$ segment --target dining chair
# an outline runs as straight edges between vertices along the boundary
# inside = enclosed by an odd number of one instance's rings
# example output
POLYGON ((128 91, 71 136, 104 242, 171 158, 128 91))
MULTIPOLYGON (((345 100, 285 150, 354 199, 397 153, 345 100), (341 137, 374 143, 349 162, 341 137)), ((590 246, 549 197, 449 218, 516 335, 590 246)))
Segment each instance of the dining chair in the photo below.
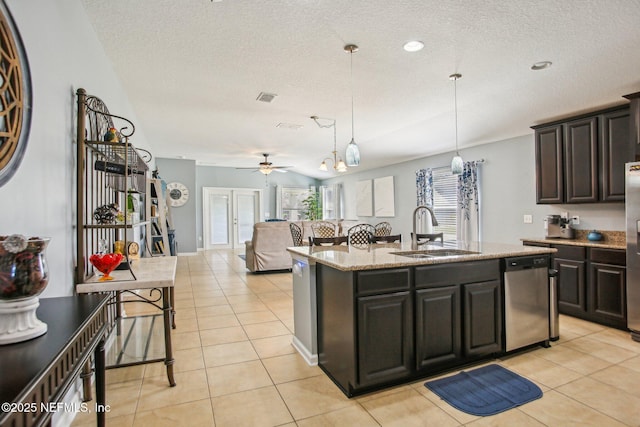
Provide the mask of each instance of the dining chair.
POLYGON ((329 246, 348 245, 348 236, 334 236, 332 237, 309 237, 309 246, 329 246))
POLYGON ((302 231, 300 227, 296 224, 295 223, 291 223, 289 224, 291 235, 293 240, 294 246, 303 246, 302 231))
MULTIPOLYGON (((443 243, 443 233, 436 233, 424 234, 416 233, 416 237, 418 242, 422 244, 426 243, 430 241, 435 241, 436 239, 440 239, 440 242, 443 243)), ((411 233, 411 234, 413 238, 413 233, 411 233)))
POLYGON ((336 224, 326 221, 316 221, 311 224, 311 229, 314 237, 333 237, 337 235, 336 230, 336 224))
POLYGON ((348 241, 350 246, 361 246, 368 245, 371 243, 375 230, 374 226, 369 224, 363 223, 352 226, 348 231, 348 241))
POLYGON ((379 223, 374 226, 375 230, 374 235, 377 236, 387 236, 391 235, 392 228, 390 223, 385 221, 379 223))
POLYGON ((401 234, 398 234, 394 235, 374 235, 372 238, 372 243, 400 243, 402 242, 402 238, 401 234))

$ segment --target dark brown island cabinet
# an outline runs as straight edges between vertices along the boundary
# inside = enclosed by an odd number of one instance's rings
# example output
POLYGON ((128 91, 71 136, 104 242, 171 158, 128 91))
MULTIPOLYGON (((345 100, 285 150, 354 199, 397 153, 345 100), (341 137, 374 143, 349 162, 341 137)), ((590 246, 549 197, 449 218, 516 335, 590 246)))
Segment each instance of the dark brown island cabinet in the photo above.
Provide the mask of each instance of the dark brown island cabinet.
POLYGON ((397 268, 359 271, 343 271, 321 264, 317 264, 318 343, 319 365, 348 396, 404 382, 501 353, 503 348, 503 320, 500 259, 397 268))
POLYGON ((563 120, 534 126, 535 134, 536 200, 538 204, 617 202, 624 201, 625 195, 624 164, 633 160, 630 151, 630 110, 628 104, 563 120))

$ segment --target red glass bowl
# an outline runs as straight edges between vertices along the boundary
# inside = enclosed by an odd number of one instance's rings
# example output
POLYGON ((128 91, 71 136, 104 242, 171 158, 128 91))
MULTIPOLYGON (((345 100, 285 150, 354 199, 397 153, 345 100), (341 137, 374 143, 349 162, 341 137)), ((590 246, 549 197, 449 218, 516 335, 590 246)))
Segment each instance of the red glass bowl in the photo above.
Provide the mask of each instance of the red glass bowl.
POLYGON ((109 274, 119 265, 123 258, 123 254, 117 253, 108 253, 106 254, 95 254, 91 255, 89 260, 94 267, 104 275, 98 280, 101 281, 113 280, 113 277, 109 274))

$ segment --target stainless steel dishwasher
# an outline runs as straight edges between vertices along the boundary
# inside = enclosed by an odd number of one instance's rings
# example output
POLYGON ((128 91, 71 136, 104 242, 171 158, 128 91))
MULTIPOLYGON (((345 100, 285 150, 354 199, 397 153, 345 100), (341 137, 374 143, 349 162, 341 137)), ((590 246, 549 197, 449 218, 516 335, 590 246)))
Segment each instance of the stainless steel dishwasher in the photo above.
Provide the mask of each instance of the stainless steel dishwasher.
POLYGON ((505 320, 505 351, 510 351, 534 344, 540 343, 548 347, 550 323, 549 302, 549 256, 539 256, 505 258, 504 288, 505 320))

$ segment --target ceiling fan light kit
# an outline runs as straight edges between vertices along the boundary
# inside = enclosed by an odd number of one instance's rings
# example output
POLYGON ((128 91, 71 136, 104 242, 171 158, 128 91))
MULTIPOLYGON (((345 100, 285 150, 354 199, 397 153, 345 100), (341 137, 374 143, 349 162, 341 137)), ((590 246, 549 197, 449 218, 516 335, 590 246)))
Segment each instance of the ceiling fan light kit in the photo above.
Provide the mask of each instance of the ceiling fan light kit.
POLYGON ((269 153, 263 153, 264 161, 259 163, 258 167, 238 167, 235 169, 253 169, 254 171, 258 171, 265 175, 269 175, 272 171, 276 170, 282 172, 287 172, 285 170, 293 166, 274 166, 268 159, 269 153))

